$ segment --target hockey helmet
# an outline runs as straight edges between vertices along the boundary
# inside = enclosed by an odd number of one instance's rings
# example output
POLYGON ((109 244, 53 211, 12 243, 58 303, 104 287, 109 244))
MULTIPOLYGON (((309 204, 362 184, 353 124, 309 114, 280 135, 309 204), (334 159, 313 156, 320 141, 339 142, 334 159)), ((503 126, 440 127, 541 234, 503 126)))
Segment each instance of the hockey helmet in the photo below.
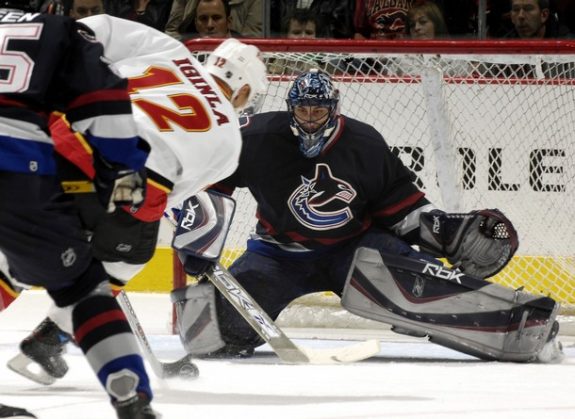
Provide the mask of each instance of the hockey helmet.
POLYGON ((260 50, 255 46, 245 44, 234 38, 229 38, 220 44, 210 55, 205 66, 208 72, 228 84, 232 91, 231 101, 233 101, 237 96, 241 87, 248 83, 250 91, 246 105, 236 111, 240 113, 249 107, 254 108, 261 100, 267 89, 268 85, 266 66, 261 58, 260 50))
POLYGON ((311 158, 316 157, 322 150, 327 141, 337 125, 339 114, 339 92, 334 86, 329 75, 326 73, 317 69, 312 69, 296 77, 288 93, 287 104, 289 112, 291 116, 290 126, 294 135, 298 137, 300 144, 300 150, 306 157, 311 158), (316 106, 328 108, 328 118, 323 124, 312 132, 305 128, 296 118, 294 108, 298 106, 316 106))
POLYGON ((28 11, 38 11, 40 4, 40 0, 0 0, 0 8, 11 8, 23 10, 28 11))

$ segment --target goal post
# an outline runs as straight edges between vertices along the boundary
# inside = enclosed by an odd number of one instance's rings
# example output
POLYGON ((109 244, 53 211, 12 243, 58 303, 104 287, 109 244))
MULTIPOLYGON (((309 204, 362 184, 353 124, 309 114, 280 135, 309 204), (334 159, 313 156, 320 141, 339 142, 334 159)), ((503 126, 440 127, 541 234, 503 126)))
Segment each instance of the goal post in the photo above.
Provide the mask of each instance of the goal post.
MULTIPOLYGON (((269 71, 270 84, 261 111, 284 110, 287 89, 294 77, 309 68, 318 67, 330 73, 341 93, 341 110, 343 114, 363 121, 375 127, 383 136, 392 149, 414 173, 416 183, 439 208, 449 211, 467 211, 484 208, 498 208, 508 216, 517 228, 520 240, 518 252, 509 265, 492 280, 503 285, 553 297, 561 303, 565 314, 575 307, 575 41, 372 41, 312 40, 267 40, 245 39, 260 48, 269 71)), ((246 189, 236 192, 237 210, 222 262, 227 266, 243 251, 247 239, 255 224, 255 205, 246 189)), ((220 41, 200 39, 186 42, 189 49, 205 56, 220 41)), ((185 281, 180 272, 178 281, 185 281)))

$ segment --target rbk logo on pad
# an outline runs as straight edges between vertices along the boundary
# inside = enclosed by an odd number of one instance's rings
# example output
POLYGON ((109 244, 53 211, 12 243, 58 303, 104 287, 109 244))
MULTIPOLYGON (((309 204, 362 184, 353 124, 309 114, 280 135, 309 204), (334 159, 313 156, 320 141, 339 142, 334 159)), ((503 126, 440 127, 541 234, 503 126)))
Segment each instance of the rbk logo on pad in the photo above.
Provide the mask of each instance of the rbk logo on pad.
POLYGON ((314 179, 308 179, 302 176, 302 184, 292 193, 287 202, 291 212, 300 223, 313 230, 327 230, 337 228, 346 224, 352 219, 353 215, 348 205, 354 199, 357 194, 349 183, 333 176, 330 167, 326 164, 316 164, 314 179))

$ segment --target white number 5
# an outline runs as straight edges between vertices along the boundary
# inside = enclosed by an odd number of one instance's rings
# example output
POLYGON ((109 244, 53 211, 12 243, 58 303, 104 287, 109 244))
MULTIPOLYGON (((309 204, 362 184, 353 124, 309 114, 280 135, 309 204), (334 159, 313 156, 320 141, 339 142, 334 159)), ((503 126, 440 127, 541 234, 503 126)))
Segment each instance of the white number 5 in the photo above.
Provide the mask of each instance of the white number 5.
POLYGON ((26 52, 13 50, 8 50, 8 41, 20 39, 25 40, 35 40, 39 39, 42 31, 43 23, 31 23, 33 24, 13 25, 0 25, 0 93, 9 93, 27 91, 35 63, 26 52))

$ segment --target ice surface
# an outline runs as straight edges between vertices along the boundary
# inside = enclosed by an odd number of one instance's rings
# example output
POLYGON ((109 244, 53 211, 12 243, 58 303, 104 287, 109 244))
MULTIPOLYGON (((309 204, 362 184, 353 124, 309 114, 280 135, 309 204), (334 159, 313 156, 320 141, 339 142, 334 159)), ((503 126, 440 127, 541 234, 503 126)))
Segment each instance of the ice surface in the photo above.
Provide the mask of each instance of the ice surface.
MULTIPOLYGON (((323 365, 282 365, 266 346, 259 347, 254 359, 235 361, 195 361, 200 369, 200 377, 192 381, 175 380, 161 381, 151 376, 155 397, 154 406, 167 419, 283 418, 288 419, 357 419, 361 418, 468 419, 488 418, 493 419, 575 419, 575 347, 571 336, 563 336, 567 358, 561 365, 529 365, 478 361, 471 357, 423 341, 379 330, 371 333, 363 332, 366 338, 380 337, 383 348, 377 357, 355 364, 327 366, 323 365)), ((0 316, 0 402, 25 407, 42 419, 103 419, 115 417, 106 396, 79 350, 71 346, 66 357, 71 370, 66 377, 49 387, 43 387, 18 376, 4 366, 6 361, 16 353, 18 343, 45 315, 48 304, 47 296, 39 292, 27 292, 0 316)), ((159 358, 173 360, 183 356, 179 339, 169 334, 170 305, 167 295, 130 294, 131 299, 153 346, 159 358)), ((291 336, 322 336, 323 339, 295 339, 301 346, 326 347, 350 343, 333 339, 342 335, 355 336, 351 331, 325 330, 288 330, 291 336)))

